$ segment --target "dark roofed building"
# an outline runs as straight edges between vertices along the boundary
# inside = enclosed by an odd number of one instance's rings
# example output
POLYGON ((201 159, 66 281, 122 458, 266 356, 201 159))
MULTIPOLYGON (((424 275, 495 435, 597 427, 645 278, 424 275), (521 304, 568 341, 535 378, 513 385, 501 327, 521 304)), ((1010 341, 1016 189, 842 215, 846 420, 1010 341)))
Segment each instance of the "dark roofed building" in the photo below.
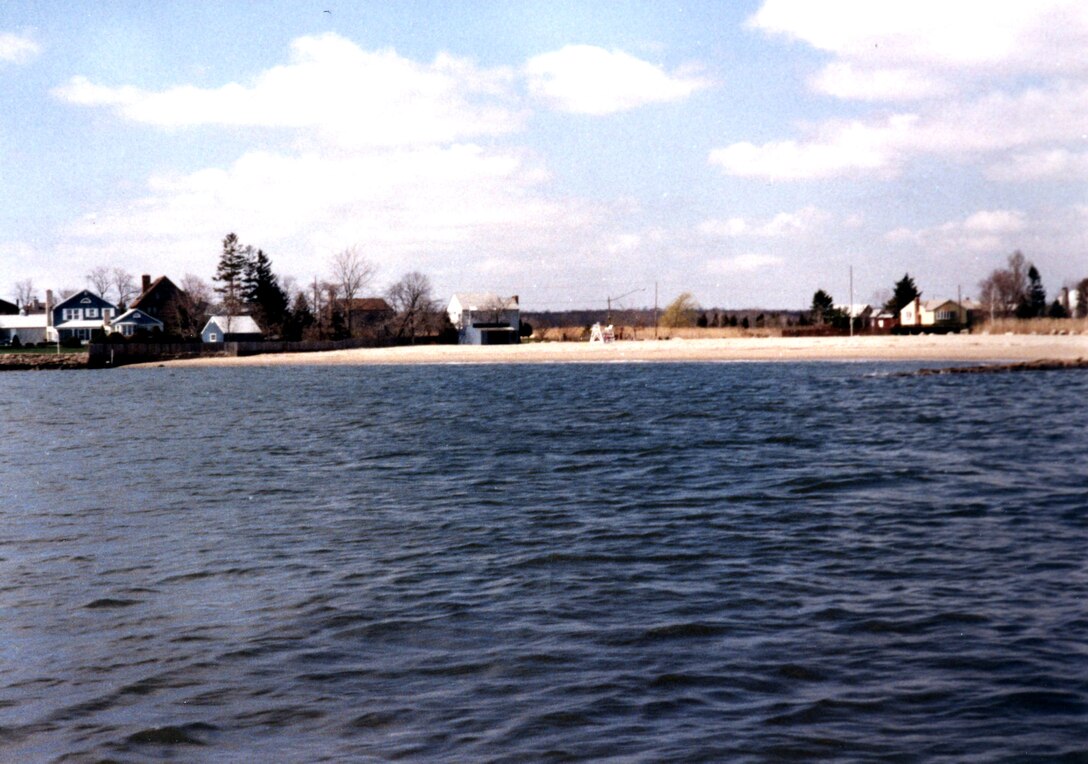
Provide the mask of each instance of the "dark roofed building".
POLYGON ((0 315, 19 315, 19 307, 15 304, 2 299, 0 299, 0 315))
POLYGON ((149 275, 142 276, 142 293, 127 307, 139 310, 161 322, 163 331, 172 334, 182 334, 183 312, 185 308, 185 292, 178 287, 166 276, 162 276, 152 281, 149 275))
POLYGON ((395 312, 385 299, 378 297, 352 299, 349 304, 351 328, 352 335, 364 332, 374 332, 395 316, 395 312))

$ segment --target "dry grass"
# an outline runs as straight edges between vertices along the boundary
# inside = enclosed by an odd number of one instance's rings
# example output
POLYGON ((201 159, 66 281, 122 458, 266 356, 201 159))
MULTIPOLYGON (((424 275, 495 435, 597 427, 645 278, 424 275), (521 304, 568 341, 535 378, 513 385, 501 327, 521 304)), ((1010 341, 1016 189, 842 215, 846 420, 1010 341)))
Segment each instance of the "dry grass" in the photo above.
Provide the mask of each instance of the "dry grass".
MULTIPOLYGON (((645 340, 679 338, 686 339, 714 339, 759 338, 782 337, 781 328, 760 328, 744 329, 739 327, 677 328, 658 328, 641 326, 637 327, 616 325, 614 329, 617 340, 645 340)), ((533 340, 572 342, 584 342, 589 340, 589 329, 584 327, 558 327, 534 332, 533 340)))
POLYGON ((1041 318, 1037 319, 1009 319, 996 319, 992 322, 987 321, 971 330, 975 334, 1025 334, 1048 335, 1079 335, 1088 334, 1088 318, 1062 319, 1041 318))

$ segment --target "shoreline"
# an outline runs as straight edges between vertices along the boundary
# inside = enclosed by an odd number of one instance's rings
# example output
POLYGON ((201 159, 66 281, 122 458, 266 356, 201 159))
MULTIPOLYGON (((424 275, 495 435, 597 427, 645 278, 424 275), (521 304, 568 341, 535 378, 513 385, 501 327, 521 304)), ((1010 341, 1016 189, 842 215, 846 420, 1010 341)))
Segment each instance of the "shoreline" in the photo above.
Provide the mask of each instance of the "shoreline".
POLYGON ((120 368, 312 365, 412 365, 668 362, 729 362, 734 361, 787 362, 803 361, 820 362, 944 362, 1009 363, 1040 361, 1068 361, 1088 359, 1088 335, 928 335, 906 336, 885 335, 848 337, 678 339, 664 340, 622 341, 606 344, 548 342, 503 346, 426 345, 381 348, 364 348, 306 353, 284 353, 234 357, 219 356, 147 362, 120 368))

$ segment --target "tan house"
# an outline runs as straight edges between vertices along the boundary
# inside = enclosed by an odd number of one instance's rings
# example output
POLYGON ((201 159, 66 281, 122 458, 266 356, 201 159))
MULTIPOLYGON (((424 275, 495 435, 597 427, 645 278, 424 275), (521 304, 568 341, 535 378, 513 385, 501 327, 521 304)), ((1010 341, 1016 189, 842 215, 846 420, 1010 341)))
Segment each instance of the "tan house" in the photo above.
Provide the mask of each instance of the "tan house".
POLYGON ((962 305, 953 300, 933 300, 921 301, 919 297, 915 299, 900 310, 899 321, 900 326, 906 328, 915 327, 919 328, 950 329, 961 328, 968 325, 968 311, 962 305))

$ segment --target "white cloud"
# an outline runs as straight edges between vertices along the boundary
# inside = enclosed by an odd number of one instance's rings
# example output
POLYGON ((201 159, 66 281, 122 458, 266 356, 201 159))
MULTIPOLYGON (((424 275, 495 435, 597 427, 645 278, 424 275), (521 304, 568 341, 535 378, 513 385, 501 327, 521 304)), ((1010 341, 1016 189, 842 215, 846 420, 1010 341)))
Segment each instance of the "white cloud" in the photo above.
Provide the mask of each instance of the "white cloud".
POLYGON ((524 68, 530 94, 562 111, 595 115, 604 115, 633 109, 647 104, 682 100, 710 83, 690 72, 678 71, 670 74, 662 68, 618 50, 609 51, 590 45, 568 45, 557 51, 542 54, 529 59, 524 68))
POLYGON ((9 33, 0 32, 0 62, 4 62, 21 64, 31 60, 40 53, 40 45, 28 36, 9 33))
POLYGON ((754 29, 800 41, 831 55, 831 59, 809 82, 817 92, 860 102, 912 102, 911 110, 889 115, 885 109, 843 120, 801 126, 799 135, 758 144, 741 141, 711 151, 709 160, 731 175, 779 180, 799 180, 875 174, 890 178, 918 156, 937 156, 959 162, 984 160, 989 153, 1017 151, 1024 159, 1003 170, 995 159, 989 177, 1014 180, 1033 177, 1033 163, 1047 159, 1039 174, 1053 177, 1065 170, 1077 170, 1088 117, 1088 58, 1082 54, 1088 39, 1088 4, 1074 0, 1043 0, 1031 3, 938 2, 934 0, 871 2, 864 0, 834 0, 816 4, 802 0, 766 0, 748 24, 754 29))
POLYGON ((765 222, 751 222, 739 217, 706 220, 698 226, 698 230, 704 235, 717 238, 761 237, 766 238, 785 238, 808 235, 822 226, 830 217, 826 212, 811 205, 792 212, 780 212, 765 222))
POLYGON ((829 121, 813 127, 809 138, 768 142, 758 146, 745 141, 710 151, 709 160, 731 175, 779 180, 815 179, 874 173, 893 177, 913 156, 938 155, 963 160, 990 153, 1035 147, 1059 148, 1060 143, 1082 143, 1088 118, 1088 84, 1059 82, 1029 89, 1014 95, 997 92, 970 99, 933 102, 917 112, 851 122, 829 121))
MULTIPOLYGON (((922 0, 873 3, 866 0, 830 0, 816 4, 802 0, 767 0, 749 22, 750 27, 807 43, 840 58, 832 67, 848 64, 855 75, 865 77, 881 71, 907 72, 914 83, 944 81, 1007 76, 1018 73, 1069 74, 1088 70, 1083 53, 1083 40, 1088 31, 1088 6, 1078 0, 1035 0, 1030 3, 995 3, 984 0, 922 0)), ((913 88, 889 90, 886 98, 915 97, 913 88)), ((842 80, 827 71, 816 81, 831 86, 842 80)))
POLYGON ((440 53, 431 64, 419 64, 388 50, 366 52, 350 41, 333 33, 315 37, 301 37, 292 43, 291 63, 267 69, 250 84, 230 83, 214 89, 180 86, 156 93, 129 87, 106 87, 77 76, 53 93, 62 100, 79 105, 114 107, 124 118, 165 127, 183 127, 199 125, 252 126, 316 130, 323 139, 345 146, 399 146, 460 140, 477 136, 504 134, 520 127, 523 116, 500 103, 508 91, 512 73, 507 70, 481 70, 468 61, 440 53))
POLYGON ((469 145, 410 147, 345 155, 248 153, 226 168, 208 168, 194 173, 156 176, 150 180, 146 196, 76 223, 68 232, 66 247, 75 252, 81 246, 101 257, 151 249, 180 263, 178 271, 207 272, 216 257, 215 244, 229 231, 236 231, 242 239, 266 248, 278 270, 304 277, 324 272, 329 255, 355 243, 391 272, 413 267, 441 276, 465 268, 478 272, 484 259, 517 257, 543 251, 569 249, 566 238, 594 223, 593 209, 548 200, 539 188, 549 178, 532 156, 517 150, 502 151, 469 145))
POLYGON ((861 122, 830 122, 820 128, 818 134, 808 141, 787 140, 771 142, 758 146, 746 141, 710 151, 709 162, 721 167, 727 174, 744 177, 759 177, 775 180, 816 179, 854 173, 893 170, 898 161, 897 146, 915 118, 911 114, 892 118, 882 125, 868 125, 861 122))
POLYGON ((867 101, 910 100, 946 95, 951 89, 948 83, 929 77, 922 73, 908 68, 864 68, 850 62, 836 62, 827 66, 811 80, 815 90, 840 98, 867 101))
POLYGON ((1022 212, 1013 210, 993 210, 976 212, 965 219, 963 223, 964 230, 974 233, 1008 233, 1022 231, 1025 227, 1025 217, 1022 212))
POLYGON ((913 229, 902 227, 888 232, 884 238, 893 243, 904 243, 927 248, 938 254, 984 253, 1010 251, 1020 246, 1019 241, 1028 229, 1028 219, 1023 212, 1016 210, 984 210, 973 213, 962 220, 951 221, 929 228, 913 229))
POLYGON ((1088 180, 1088 151, 1073 151, 1062 148, 1054 148, 1016 154, 996 160, 986 169, 986 176, 993 180, 1013 182, 1088 180))
POLYGON ((708 261, 706 267, 709 272, 717 274, 727 274, 750 273, 775 268, 784 263, 784 259, 778 256, 759 253, 746 253, 734 257, 720 258, 708 261))

